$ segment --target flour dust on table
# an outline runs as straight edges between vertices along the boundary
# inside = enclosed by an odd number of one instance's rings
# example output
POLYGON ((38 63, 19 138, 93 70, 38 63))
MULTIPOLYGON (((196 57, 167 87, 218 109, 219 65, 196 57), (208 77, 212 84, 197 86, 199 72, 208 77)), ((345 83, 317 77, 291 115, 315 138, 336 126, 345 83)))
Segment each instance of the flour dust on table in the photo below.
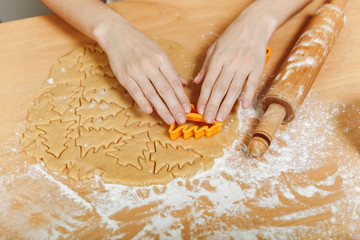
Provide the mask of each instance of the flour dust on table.
POLYGON ((104 238, 142 239, 146 238, 175 239, 202 238, 213 239, 225 238, 264 239, 309 239, 315 236, 322 239, 337 238, 358 239, 360 232, 360 156, 352 144, 357 140, 351 137, 360 133, 360 105, 346 105, 338 103, 326 103, 313 94, 304 103, 294 121, 278 132, 270 149, 260 161, 248 157, 246 145, 256 124, 263 113, 261 109, 252 107, 248 110, 238 109, 237 115, 239 119, 237 140, 223 156, 214 160, 214 165, 210 170, 199 172, 189 180, 175 179, 166 185, 159 185, 136 187, 104 183, 100 176, 82 181, 75 181, 62 174, 57 174, 21 154, 22 148, 19 144, 21 125, 12 138, 1 146, 2 152, 0 164, 0 198, 1 205, 0 236, 44 239, 100 237, 104 238), (312 111, 315 104, 317 111, 312 111), (343 127, 337 130, 340 123, 343 127))
MULTIPOLYGON (((77 154, 80 160, 118 144, 112 143, 111 136, 118 137, 126 132, 116 131, 109 127, 101 128, 103 121, 112 126, 109 120, 116 116, 120 126, 123 112, 129 121, 134 116, 133 105, 126 112, 113 110, 122 106, 119 102, 129 100, 124 93, 119 99, 109 101, 108 91, 121 91, 106 64, 85 71, 79 70, 94 61, 93 57, 85 59, 88 53, 96 58, 100 65, 105 58, 97 46, 89 45, 73 51, 69 56, 80 56, 66 67, 62 58, 53 68, 51 77, 43 84, 44 94, 35 101, 34 108, 28 113, 37 123, 27 122, 26 145, 32 156, 40 160, 44 154, 52 155, 51 159, 59 163, 47 161, 35 162, 23 154, 19 143, 23 122, 12 138, 7 139, 1 147, 0 166, 0 239, 13 237, 45 239, 72 238, 107 238, 140 239, 149 238, 172 239, 206 238, 281 239, 341 238, 356 239, 360 236, 360 159, 358 137, 360 133, 360 103, 346 104, 325 101, 314 94, 308 96, 293 122, 281 128, 267 153, 259 160, 248 157, 247 146, 253 131, 263 113, 257 100, 249 110, 237 108, 232 119, 224 126, 224 130, 235 128, 231 132, 235 139, 230 148, 221 149, 211 162, 208 168, 196 168, 194 175, 189 179, 175 177, 166 185, 156 185, 136 187, 110 183, 99 171, 94 171, 94 178, 84 179, 82 164, 74 181, 62 173, 55 172, 77 164, 58 160, 72 144, 81 147, 77 154), (86 138, 90 131, 96 132, 102 129, 107 140, 105 146, 98 146, 86 138), (49 135, 53 123, 59 129, 76 129, 66 137, 49 135), (105 115, 99 118, 92 112, 94 108, 105 115), (59 139, 66 144, 55 145, 53 139, 59 139), (66 83, 60 81, 63 74, 68 74, 66 83), (92 75, 109 80, 95 81, 92 75), (69 108, 56 103, 66 101, 69 108), (72 65, 80 71, 69 71, 72 65), (67 88, 56 88, 60 84, 65 84, 67 88), (42 144, 36 152, 36 144, 42 144), (74 120, 78 125, 69 125, 74 120), (30 143, 29 136, 35 137, 30 143), (48 119, 54 120, 50 125, 48 119)), ((153 116, 148 116, 145 127, 161 125, 161 121, 152 124, 153 116)), ((181 148, 199 153, 196 147, 184 147, 187 141, 181 139, 181 148)), ((180 64, 186 69, 194 67, 196 62, 195 58, 186 64, 180 64)), ((167 147, 160 141, 154 141, 154 147, 167 147)), ((188 54, 183 49, 178 58, 183 59, 188 54)), ((143 125, 135 119, 133 124, 141 129, 143 125)), ((184 76, 188 81, 194 74, 189 72, 184 76)), ((211 142, 214 138, 209 139, 212 148, 221 141, 211 142)), ((190 95, 188 90, 192 103, 196 94, 190 95)), ((110 155, 119 166, 117 158, 110 155)), ((177 65, 178 72, 187 73, 180 69, 177 65)), ((171 51, 167 50, 172 60, 171 51)))

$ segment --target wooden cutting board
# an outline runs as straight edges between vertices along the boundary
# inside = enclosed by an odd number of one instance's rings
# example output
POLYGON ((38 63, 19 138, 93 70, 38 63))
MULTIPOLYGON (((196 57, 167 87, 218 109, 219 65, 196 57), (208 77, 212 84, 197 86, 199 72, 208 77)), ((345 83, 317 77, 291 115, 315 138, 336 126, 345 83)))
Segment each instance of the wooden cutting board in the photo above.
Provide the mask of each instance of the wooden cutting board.
MULTIPOLYGON (((0 237, 11 238, 56 238, 60 236, 67 238, 109 238, 113 236, 125 238, 158 237, 167 238, 222 237, 249 238, 294 238, 337 237, 360 238, 360 232, 360 91, 360 70, 358 62, 360 58, 360 17, 358 13, 360 1, 351 0, 346 7, 347 22, 331 53, 325 63, 311 91, 311 96, 299 114, 297 122, 284 128, 275 145, 265 161, 260 163, 241 155, 230 155, 235 164, 239 164, 237 172, 229 173, 227 169, 219 170, 218 175, 223 182, 214 180, 209 174, 204 179, 200 176, 188 181, 177 180, 173 185, 138 189, 103 184, 98 179, 81 182, 72 181, 61 175, 50 173, 44 166, 25 155, 22 151, 19 140, 25 128, 26 112, 35 97, 41 94, 40 88, 42 81, 46 80, 51 66, 60 57, 74 48, 91 40, 54 15, 38 17, 0 24, 0 114, 0 237), (183 188, 184 194, 170 191, 175 186, 183 188), (299 167, 290 165, 299 160, 299 167), (279 167, 270 171, 271 166, 279 167), (173 205, 165 199, 173 200, 173 205), (173 196, 179 194, 179 199, 173 196)), ((138 28, 148 34, 176 41, 190 48, 198 55, 204 55, 208 47, 227 26, 251 1, 191 0, 174 1, 166 0, 126 0, 110 5, 138 28)), ((273 78, 306 24, 323 0, 315 0, 309 6, 279 29, 270 40, 272 54, 262 78, 261 90, 273 78)), ((257 118, 248 112, 244 112, 243 124, 250 129, 257 118), (253 119, 249 123, 245 118, 253 119)), ((244 132, 240 140, 246 139, 247 131, 244 132)))

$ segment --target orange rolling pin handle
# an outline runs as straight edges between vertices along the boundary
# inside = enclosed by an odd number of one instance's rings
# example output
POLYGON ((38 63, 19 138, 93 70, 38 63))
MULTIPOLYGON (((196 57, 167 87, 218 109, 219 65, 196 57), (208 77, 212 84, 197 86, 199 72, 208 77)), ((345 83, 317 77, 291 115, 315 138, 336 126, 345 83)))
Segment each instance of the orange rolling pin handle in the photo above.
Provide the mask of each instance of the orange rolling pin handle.
POLYGON ((307 27, 296 43, 272 84, 263 101, 263 108, 265 112, 263 118, 257 127, 249 144, 249 151, 251 156, 256 157, 260 157, 267 151, 281 123, 287 123, 292 121, 295 115, 296 111, 301 105, 306 97, 334 43, 344 24, 345 19, 343 9, 346 4, 347 0, 334 0, 329 3, 324 4, 319 8, 307 27))

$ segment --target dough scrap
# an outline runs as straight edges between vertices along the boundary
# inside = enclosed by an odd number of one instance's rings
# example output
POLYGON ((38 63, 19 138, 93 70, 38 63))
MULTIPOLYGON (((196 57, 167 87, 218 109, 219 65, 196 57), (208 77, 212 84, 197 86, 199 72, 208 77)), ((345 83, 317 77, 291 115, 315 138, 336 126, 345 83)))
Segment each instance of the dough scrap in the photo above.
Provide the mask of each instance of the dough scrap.
MULTIPOLYGON (((58 62, 54 64, 50 72, 49 80, 45 81, 42 86, 43 94, 34 100, 34 106, 29 109, 26 126, 27 129, 21 141, 25 152, 36 159, 44 162, 47 168, 57 172, 64 172, 71 178, 78 180, 92 178, 96 174, 100 175, 105 182, 122 184, 132 186, 143 186, 157 184, 165 184, 177 177, 189 178, 201 170, 211 169, 214 159, 223 155, 223 149, 231 145, 235 138, 238 122, 236 115, 236 105, 223 125, 223 131, 209 138, 204 137, 197 140, 193 138, 186 140, 179 138, 173 142, 169 139, 168 127, 155 112, 149 115, 144 114, 123 87, 119 83, 112 72, 105 52, 97 44, 90 44, 76 48, 68 54, 60 58, 58 62)), ((196 105, 201 87, 191 84, 192 77, 198 72, 201 60, 196 57, 190 50, 173 41, 157 39, 158 44, 165 50, 176 69, 189 84, 185 91, 192 103, 196 105)))

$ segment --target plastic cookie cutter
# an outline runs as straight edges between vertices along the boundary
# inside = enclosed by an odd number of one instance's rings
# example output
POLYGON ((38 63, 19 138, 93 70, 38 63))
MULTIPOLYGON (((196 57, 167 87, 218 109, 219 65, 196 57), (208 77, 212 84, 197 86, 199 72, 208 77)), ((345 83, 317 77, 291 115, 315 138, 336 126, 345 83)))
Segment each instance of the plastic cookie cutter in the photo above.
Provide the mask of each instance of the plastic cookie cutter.
MULTIPOLYGON (((222 122, 218 122, 214 121, 211 125, 211 128, 207 125, 203 126, 199 128, 199 126, 194 126, 190 127, 186 124, 180 126, 176 128, 176 123, 172 124, 169 129, 170 137, 171 140, 175 140, 182 135, 184 139, 187 139, 193 136, 197 139, 201 138, 205 135, 206 137, 210 137, 219 132, 220 132, 223 124, 222 122)), ((188 121, 206 123, 202 115, 198 113, 195 109, 194 105, 191 104, 191 112, 187 114, 186 115, 188 121)))
POLYGON ((271 48, 268 46, 267 45, 266 58, 266 62, 268 62, 271 52, 271 48))

